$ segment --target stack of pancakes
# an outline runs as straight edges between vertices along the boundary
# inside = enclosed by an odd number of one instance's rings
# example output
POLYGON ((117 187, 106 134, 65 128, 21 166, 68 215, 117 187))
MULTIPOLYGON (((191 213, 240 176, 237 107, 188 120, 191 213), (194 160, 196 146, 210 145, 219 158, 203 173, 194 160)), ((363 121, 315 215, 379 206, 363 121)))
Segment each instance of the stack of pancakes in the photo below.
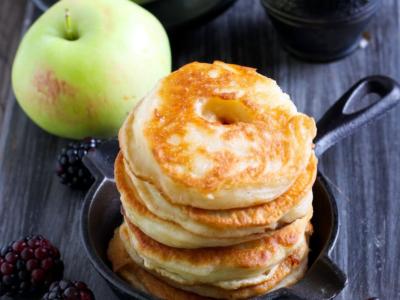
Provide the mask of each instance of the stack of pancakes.
POLYGON ((316 176, 317 164, 312 141, 316 133, 314 119, 298 112, 290 99, 274 81, 259 74, 254 69, 217 62, 212 64, 198 63, 188 64, 162 80, 151 93, 144 98, 127 118, 119 133, 120 151, 115 164, 115 178, 121 197, 124 222, 116 231, 109 247, 108 254, 114 271, 133 285, 163 299, 241 299, 259 295, 296 282, 305 274, 309 249, 308 240, 312 230, 310 222, 312 215, 312 187, 316 176))

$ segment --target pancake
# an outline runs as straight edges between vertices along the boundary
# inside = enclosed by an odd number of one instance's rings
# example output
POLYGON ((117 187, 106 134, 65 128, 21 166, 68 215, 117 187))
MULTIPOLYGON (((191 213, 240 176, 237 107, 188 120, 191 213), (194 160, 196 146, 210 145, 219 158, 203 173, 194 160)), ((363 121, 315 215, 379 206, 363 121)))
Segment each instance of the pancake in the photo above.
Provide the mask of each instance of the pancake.
MULTIPOLYGON (((179 218, 167 220, 161 218, 152 212, 139 200, 140 198, 129 179, 126 175, 123 166, 122 157, 120 154, 116 160, 115 171, 115 175, 117 186, 121 194, 121 200, 126 218, 135 225, 141 229, 144 233, 160 243, 173 247, 182 248, 199 248, 234 245, 264 237, 270 233, 269 227, 257 226, 236 229, 227 227, 212 227, 208 224, 197 223, 189 216, 178 224, 179 218)), ((284 214, 282 220, 288 221, 292 221, 297 217, 304 217, 312 206, 312 193, 310 191, 305 193, 304 198, 300 201, 290 195, 283 197, 276 205, 275 201, 269 203, 266 208, 260 207, 257 209, 247 209, 249 212, 248 219, 254 216, 257 218, 263 215, 268 218, 267 212, 272 214, 278 210, 277 205, 282 202, 282 208, 287 207, 290 202, 298 205, 284 214)), ((240 218, 245 219, 245 214, 238 210, 231 212, 232 217, 236 213, 240 218)), ((316 174, 312 174, 312 180, 306 184, 311 186, 316 174)), ((216 211, 209 211, 211 217, 216 214, 216 211)), ((156 209, 155 213, 163 213, 162 209, 156 209)), ((221 212, 222 217, 226 212, 221 212)), ((313 164, 313 169, 315 170, 315 164, 313 164)), ((229 221, 226 215, 225 220, 229 221)))
POLYGON ((119 133, 120 146, 129 168, 135 176, 151 184, 171 201, 176 204, 211 210, 222 210, 253 206, 269 202, 286 192, 307 166, 313 151, 312 140, 317 132, 314 119, 298 112, 287 94, 283 93, 276 82, 257 73, 254 69, 217 62, 212 64, 192 63, 187 65, 163 79, 136 107, 126 120, 119 133))
POLYGON ((240 237, 228 238, 230 237, 220 238, 209 236, 204 236, 187 231, 176 223, 175 222, 163 220, 152 213, 142 204, 135 198, 126 199, 124 195, 121 195, 121 200, 124 217, 141 229, 146 235, 163 244, 171 247, 191 249, 197 248, 226 246, 238 244, 248 241, 255 240, 269 233, 256 234, 240 237))
POLYGON ((258 284, 232 290, 215 287, 207 285, 182 285, 146 271, 143 266, 133 260, 126 259, 130 257, 124 247, 121 236, 127 236, 127 231, 119 227, 115 232, 114 236, 110 243, 107 254, 114 271, 125 280, 133 286, 147 290, 147 292, 161 299, 174 300, 188 299, 197 300, 210 299, 209 297, 221 299, 243 299, 263 294, 274 290, 284 286, 288 286, 298 281, 304 274, 306 270, 308 248, 300 248, 276 267, 266 281, 258 284))
POLYGON ((311 189, 316 177, 317 169, 317 159, 313 154, 307 166, 287 192, 276 199, 265 204, 251 207, 218 211, 201 209, 171 203, 171 200, 165 198, 153 185, 138 178, 130 171, 120 152, 117 158, 115 164, 118 187, 120 192, 125 194, 128 199, 131 195, 136 195, 137 200, 144 204, 148 210, 162 219, 175 222, 187 230, 202 235, 212 235, 216 237, 229 237, 240 236, 263 232, 267 229, 273 229, 292 222, 297 219, 305 216, 312 204, 312 194, 311 189))
POLYGON ((312 186, 316 178, 317 164, 312 141, 316 134, 316 126, 313 119, 299 112, 287 94, 283 93, 276 82, 257 73, 255 69, 217 62, 210 64, 194 62, 185 66, 161 80, 127 117, 119 133, 120 152, 115 163, 115 180, 120 194, 124 223, 117 229, 107 251, 114 272, 137 288, 162 299, 242 299, 260 295, 278 288, 294 284, 303 276, 307 268, 313 199, 312 186))
POLYGON ((305 218, 298 220, 266 238, 229 247, 204 248, 200 249, 181 249, 169 247, 159 243, 144 234, 135 226, 126 221, 120 230, 128 233, 123 239, 125 247, 129 254, 134 253, 143 261, 146 268, 153 271, 181 284, 189 285, 201 283, 225 288, 233 285, 235 289, 246 285, 251 285, 265 280, 265 276, 279 263, 300 247, 307 247, 307 237, 310 233, 311 227, 309 223, 310 215, 305 218))
POLYGON ((172 300, 206 300, 211 298, 204 297, 174 288, 163 282, 151 274, 147 272, 141 267, 135 263, 132 260, 125 249, 121 239, 120 240, 119 227, 115 232, 114 236, 111 240, 107 252, 107 256, 111 264, 113 272, 117 273, 119 276, 131 285, 141 291, 149 293, 161 299, 172 300))
POLYGON ((304 276, 307 270, 308 256, 308 249, 302 247, 298 252, 294 253, 277 266, 273 273, 268 276, 268 279, 258 284, 237 289, 231 290, 224 289, 206 285, 180 285, 167 281, 171 286, 193 293, 207 297, 219 299, 246 299, 265 294, 283 287, 287 287, 296 283, 304 276))
POLYGON ((204 236, 190 232, 173 222, 161 219, 147 210, 145 206, 138 201, 126 201, 122 195, 121 200, 123 204, 123 211, 125 218, 141 229, 146 235, 163 244, 171 247, 191 249, 210 247, 220 247, 234 245, 249 241, 256 240, 270 235, 273 231, 267 231, 246 236, 234 237, 223 237, 204 236))

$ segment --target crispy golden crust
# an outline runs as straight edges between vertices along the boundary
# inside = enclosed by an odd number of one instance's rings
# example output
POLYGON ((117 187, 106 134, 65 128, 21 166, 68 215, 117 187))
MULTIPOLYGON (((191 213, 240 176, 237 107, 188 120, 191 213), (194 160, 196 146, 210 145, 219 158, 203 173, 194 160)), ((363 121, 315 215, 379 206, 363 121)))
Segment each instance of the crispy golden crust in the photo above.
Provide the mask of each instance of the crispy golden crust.
MULTIPOLYGON (((213 231, 203 234, 195 233, 181 226, 176 222, 162 219, 150 211, 139 199, 137 192, 129 181, 129 177, 125 176, 125 170, 123 167, 122 156, 120 155, 116 159, 115 174, 115 178, 118 189, 121 193, 121 201, 127 217, 130 221, 137 226, 149 236, 161 243, 170 246, 180 248, 199 248, 219 246, 226 246, 233 245, 261 238, 269 235, 272 231, 268 229, 262 230, 255 233, 250 232, 249 234, 236 236, 226 236, 220 237, 216 236, 217 232, 213 231)), ((219 229, 224 233, 224 228, 219 229)))
POLYGON ((118 229, 117 229, 113 238, 110 242, 107 253, 108 258, 111 263, 113 271, 116 273, 133 286, 141 290, 144 289, 148 292, 151 291, 151 294, 162 299, 186 300, 206 300, 211 298, 204 297, 188 292, 174 288, 163 282, 153 275, 147 272, 142 268, 133 262, 124 248, 124 246, 119 236, 118 229))
MULTIPOLYGON (((315 126, 312 120, 304 115, 293 117, 292 113, 280 108, 270 109, 266 115, 264 107, 252 99, 257 97, 254 92, 254 86, 259 82, 268 85, 276 84, 271 80, 261 77, 254 69, 232 65, 225 66, 219 63, 213 65, 197 63, 192 63, 171 74, 163 82, 159 94, 163 101, 162 105, 155 110, 153 117, 146 129, 146 134, 154 156, 165 173, 175 180, 189 187, 197 187, 203 190, 212 191, 223 185, 228 186, 243 185, 271 181, 283 175, 290 176, 286 170, 280 170, 276 173, 265 172, 268 162, 278 160, 287 160, 290 156, 290 141, 281 137, 290 135, 297 122, 306 127, 308 132, 315 136, 315 126), (205 146, 197 148, 194 153, 186 142, 171 144, 168 140, 173 136, 177 136, 183 139, 186 132, 184 125, 189 123, 193 124, 205 130, 215 131, 214 126, 222 126, 226 128, 221 138, 228 141, 240 135, 246 140, 250 142, 257 140, 257 147, 248 148, 247 158, 257 162, 257 166, 249 167, 233 174, 230 171, 232 164, 238 163, 238 159, 234 152, 226 150, 209 152, 205 146), (201 99, 213 99, 220 102, 237 101, 241 104, 238 109, 247 111, 246 120, 220 120, 217 115, 215 120, 208 120, 196 113, 196 104, 201 99), (192 157, 196 154, 206 156, 214 165, 201 176, 193 176, 189 173, 181 173, 176 171, 177 167, 184 165, 191 166, 192 157), (265 132, 282 134, 282 136, 274 135, 274 138, 263 138, 265 132), (219 76, 215 78, 208 75, 211 71, 218 72, 219 76), (231 87, 231 92, 221 91, 221 87, 231 87)), ((299 172, 295 167, 288 171, 294 173, 299 172)), ((229 109, 228 105, 222 108, 229 109)))
POLYGON ((197 249, 182 249, 170 247, 162 244, 152 239, 146 235, 137 227, 127 220, 125 220, 129 227, 129 231, 134 235, 135 243, 134 247, 139 254, 156 259, 161 263, 174 261, 188 265, 194 266, 192 267, 209 265, 216 269, 231 267, 252 269, 250 268, 260 268, 271 267, 271 262, 277 251, 283 248, 285 252, 290 252, 292 247, 296 246, 304 237, 305 233, 309 235, 311 231, 311 225, 309 221, 311 214, 305 218, 298 220, 271 234, 271 236, 242 244, 225 247, 217 247, 197 249))
POLYGON ((212 236, 208 236, 196 234, 185 229, 175 222, 161 219, 150 211, 138 200, 138 196, 136 190, 131 188, 124 173, 124 169, 120 167, 121 156, 118 156, 116 161, 115 174, 115 179, 118 190, 122 192, 121 199, 122 205, 126 214, 130 221, 142 229, 145 233, 161 243, 171 246, 181 248, 194 248, 231 245, 240 243, 245 241, 254 240, 261 237, 267 233, 247 235, 242 237, 222 238, 217 238, 212 236), (170 236, 165 235, 166 232, 159 231, 163 229, 170 232, 170 236), (174 240, 182 235, 184 236, 179 240, 174 240), (129 191, 129 193, 124 193, 121 191, 129 191))
MULTIPOLYGON (((221 210, 216 211, 198 208, 182 205, 174 205, 168 197, 156 188, 166 202, 167 201, 183 214, 186 216, 185 218, 211 227, 225 230, 235 228, 257 227, 262 226, 266 228, 274 228, 273 224, 275 224, 301 201, 311 189, 315 181, 317 172, 317 158, 312 155, 306 169, 300 175, 288 191, 274 200, 261 205, 235 209, 221 210)), ((115 163, 115 169, 118 187, 120 192, 126 194, 128 199, 133 193, 141 203, 145 204, 147 199, 141 199, 138 194, 134 191, 135 187, 131 180, 127 176, 129 173, 129 168, 123 158, 122 153, 119 153, 115 163)), ((135 176, 131 173, 130 176, 135 176)))
POLYGON ((191 63, 166 77, 136 108, 126 120, 119 134, 120 146, 129 167, 136 176, 154 185, 174 203, 207 209, 226 209, 251 206, 268 202, 285 192, 306 167, 312 153, 312 140, 316 133, 316 127, 313 119, 296 111, 295 107, 287 95, 283 93, 273 80, 262 76, 253 69, 216 62, 213 64, 191 63))
POLYGON ((307 249, 300 249, 288 257, 281 263, 278 266, 267 280, 259 284, 245 287, 233 290, 227 290, 205 285, 190 286, 177 284, 157 274, 153 274, 147 271, 137 264, 132 260, 126 262, 125 258, 129 256, 122 243, 118 229, 110 242, 108 250, 108 257, 112 265, 114 271, 134 286, 138 286, 145 289, 153 295, 162 299, 171 300, 187 300, 203 300, 212 298, 198 295, 199 294, 209 294, 209 297, 223 299, 244 299, 264 294, 278 287, 292 284, 299 280, 303 275, 306 269, 307 257, 307 249), (185 291, 184 289, 194 290, 194 292, 185 291), (134 276, 129 275, 134 274, 134 276))
POLYGON ((303 278, 306 272, 308 259, 308 249, 302 248, 297 250, 280 263, 272 272, 268 277, 268 279, 258 284, 243 287, 236 289, 228 289, 207 285, 186 285, 178 284, 165 278, 155 275, 161 282, 165 282, 173 287, 204 296, 220 299, 247 299, 265 294, 281 287, 286 287, 294 284, 303 278))

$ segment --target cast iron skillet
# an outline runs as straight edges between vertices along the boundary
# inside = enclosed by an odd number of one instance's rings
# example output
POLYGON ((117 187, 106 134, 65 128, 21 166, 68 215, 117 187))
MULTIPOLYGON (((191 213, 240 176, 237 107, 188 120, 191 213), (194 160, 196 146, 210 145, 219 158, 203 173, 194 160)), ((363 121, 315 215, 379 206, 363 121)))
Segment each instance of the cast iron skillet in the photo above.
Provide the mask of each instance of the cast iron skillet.
MULTIPOLYGON (((118 295, 122 299, 135 299, 146 300, 154 298, 131 287, 112 272, 106 257, 106 249, 116 227, 122 222, 119 195, 115 185, 113 173, 113 164, 119 148, 116 139, 103 144, 97 151, 90 154, 85 158, 84 162, 96 178, 96 182, 91 188, 87 195, 82 209, 81 222, 82 238, 84 246, 93 265, 118 295)), ((287 288, 283 288, 257 298, 258 299, 330 299, 336 296, 345 286, 347 282, 346 275, 330 260, 329 255, 335 244, 337 237, 339 225, 339 220, 335 197, 329 184, 320 172, 313 188, 314 196, 314 216, 312 220, 314 231, 310 243, 309 271, 301 281, 293 286, 287 288)), ((343 138, 351 134, 359 127, 381 116, 400 102, 400 85, 392 79, 382 76, 372 76, 359 81, 334 104, 317 123, 318 134, 315 140, 315 153, 320 157, 327 149, 343 138), (355 112, 351 109, 369 93, 378 94, 379 100, 372 104, 355 112)))

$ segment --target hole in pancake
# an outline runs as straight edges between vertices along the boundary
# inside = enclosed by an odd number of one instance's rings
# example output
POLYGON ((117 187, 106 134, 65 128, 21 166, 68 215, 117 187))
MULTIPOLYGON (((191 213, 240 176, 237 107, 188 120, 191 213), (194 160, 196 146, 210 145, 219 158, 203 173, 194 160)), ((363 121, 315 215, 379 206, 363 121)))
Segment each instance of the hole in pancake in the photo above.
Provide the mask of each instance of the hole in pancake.
POLYGON ((218 98, 212 98, 208 99, 199 100, 196 104, 196 110, 199 116, 209 122, 215 123, 219 123, 223 125, 229 125, 241 122, 248 123, 252 122, 252 113, 247 106, 238 100, 229 100, 218 98))

